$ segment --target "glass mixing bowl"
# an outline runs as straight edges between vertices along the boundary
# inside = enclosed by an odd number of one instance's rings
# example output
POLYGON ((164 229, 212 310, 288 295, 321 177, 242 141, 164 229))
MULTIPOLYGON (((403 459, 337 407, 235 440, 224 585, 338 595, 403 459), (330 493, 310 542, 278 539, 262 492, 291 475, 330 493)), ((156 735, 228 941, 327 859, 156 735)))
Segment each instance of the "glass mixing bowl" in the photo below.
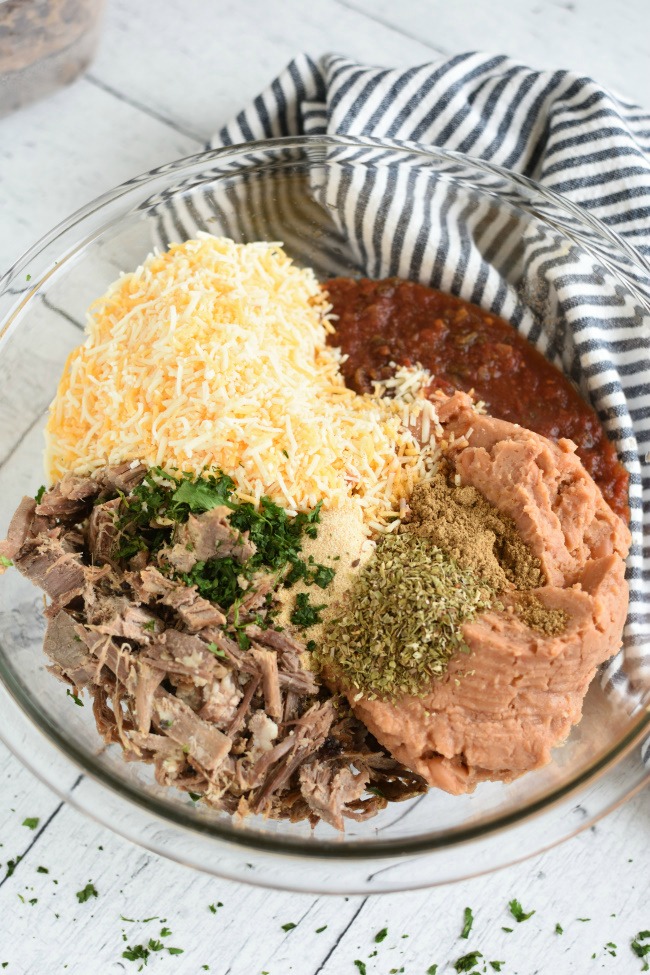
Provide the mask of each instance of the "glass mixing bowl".
MULTIPOLYGON (((532 240, 549 249, 567 248, 593 271, 593 281, 612 284, 635 307, 639 328, 646 328, 650 309, 642 259, 627 244, 580 209, 523 178, 461 155, 363 139, 309 137, 253 143, 205 153, 165 166, 125 184, 76 213, 32 249, 0 282, 0 534, 23 493, 33 495, 43 479, 42 451, 45 416, 69 351, 81 342, 85 308, 123 271, 134 269, 153 247, 203 230, 241 240, 281 240, 296 262, 312 266, 320 276, 411 274, 416 254, 419 277, 453 292, 459 289, 454 269, 433 260, 440 240, 479 226, 499 232, 471 233, 488 272, 503 280, 510 295, 537 320, 552 310, 548 262, 520 260, 523 241, 532 240), (381 195, 383 225, 402 246, 387 253, 373 245, 362 223, 381 195), (427 235, 404 262, 405 221, 427 207, 427 235), (355 189, 363 205, 350 216, 342 187, 355 189)), ((155 783, 150 766, 123 762, 119 748, 105 745, 95 728, 90 707, 77 707, 62 685, 47 671, 41 645, 44 629, 41 594, 12 570, 0 582, 0 736, 19 758, 65 799, 110 828, 156 852, 218 875, 276 887, 324 892, 375 892, 420 887, 467 877, 518 860, 575 833, 647 784, 650 773, 641 760, 641 740, 650 730, 650 713, 635 700, 604 693, 597 678, 589 689, 582 720, 548 766, 508 784, 484 783, 471 795, 454 797, 438 791, 389 807, 368 823, 348 822, 344 836, 327 827, 250 819, 242 825, 155 783)), ((571 351, 570 342, 554 346, 553 357, 571 375, 571 351)))

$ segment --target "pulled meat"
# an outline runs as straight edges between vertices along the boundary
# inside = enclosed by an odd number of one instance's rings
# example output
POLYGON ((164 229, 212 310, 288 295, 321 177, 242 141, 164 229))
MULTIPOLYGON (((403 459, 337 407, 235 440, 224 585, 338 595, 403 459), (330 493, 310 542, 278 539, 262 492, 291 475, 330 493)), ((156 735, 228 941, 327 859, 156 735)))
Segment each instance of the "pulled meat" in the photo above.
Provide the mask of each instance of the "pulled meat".
POLYGON ((332 698, 305 663, 308 656, 302 642, 267 625, 258 613, 279 581, 267 572, 251 579, 237 617, 239 640, 227 612, 172 575, 174 569, 183 573, 198 561, 229 556, 242 563, 255 553, 255 546, 228 523, 228 508, 221 506, 187 519, 157 553, 155 566, 144 551, 126 560, 119 556, 121 498, 142 482, 147 469, 129 464, 100 470, 88 477, 67 475, 37 503, 27 497, 20 503, 0 551, 51 598, 44 648, 55 676, 91 696, 96 725, 105 741, 120 744, 126 760, 152 763, 157 782, 200 795, 207 804, 239 818, 255 812, 272 818, 309 819, 314 826, 320 819, 341 830, 345 818, 366 819, 392 801, 425 792, 424 780, 393 760, 350 712, 344 698, 332 698))

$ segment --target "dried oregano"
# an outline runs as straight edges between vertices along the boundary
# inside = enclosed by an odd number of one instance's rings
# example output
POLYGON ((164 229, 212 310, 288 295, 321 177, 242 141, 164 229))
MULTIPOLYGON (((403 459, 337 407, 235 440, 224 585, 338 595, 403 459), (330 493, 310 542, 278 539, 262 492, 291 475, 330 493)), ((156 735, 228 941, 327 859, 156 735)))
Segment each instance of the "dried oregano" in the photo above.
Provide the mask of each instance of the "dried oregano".
POLYGON ((443 675, 450 657, 457 651, 469 652, 462 635, 462 625, 493 605, 494 591, 429 540, 410 533, 385 536, 379 543, 373 557, 361 571, 350 593, 345 614, 333 621, 319 655, 323 664, 335 671, 344 685, 369 698, 395 698, 403 694, 418 695, 426 692, 433 678, 443 675))

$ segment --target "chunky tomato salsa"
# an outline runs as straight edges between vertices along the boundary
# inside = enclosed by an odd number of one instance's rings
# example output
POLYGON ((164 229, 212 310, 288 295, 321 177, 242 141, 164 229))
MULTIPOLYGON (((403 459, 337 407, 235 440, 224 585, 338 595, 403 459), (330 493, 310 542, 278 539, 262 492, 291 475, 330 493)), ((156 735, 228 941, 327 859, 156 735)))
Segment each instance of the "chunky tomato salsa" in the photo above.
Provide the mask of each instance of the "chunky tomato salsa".
POLYGON ((458 298, 410 281, 395 278, 379 280, 336 278, 326 284, 337 320, 336 333, 329 340, 349 356, 342 367, 347 385, 359 392, 371 391, 373 379, 386 378, 393 372, 390 364, 408 365, 418 362, 435 376, 435 387, 448 392, 473 390, 476 398, 484 401, 490 414, 528 428, 551 439, 568 438, 576 442, 580 458, 614 511, 628 519, 628 476, 592 407, 586 404, 570 381, 504 320, 458 298))

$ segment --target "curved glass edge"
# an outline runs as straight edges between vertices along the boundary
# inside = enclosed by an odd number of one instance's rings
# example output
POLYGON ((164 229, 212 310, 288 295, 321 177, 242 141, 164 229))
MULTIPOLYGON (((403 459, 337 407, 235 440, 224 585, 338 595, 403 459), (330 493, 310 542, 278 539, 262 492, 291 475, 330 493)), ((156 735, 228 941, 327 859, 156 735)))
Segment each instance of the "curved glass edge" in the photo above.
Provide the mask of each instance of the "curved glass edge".
MULTIPOLYGON (((420 146, 368 138, 306 136, 298 138, 282 138, 238 145, 201 153, 170 163, 130 180, 80 209, 52 230, 19 259, 0 281, 0 316, 4 317, 3 304, 8 303, 7 317, 0 331, 0 346, 17 314, 50 275, 81 251, 98 235, 124 216, 124 210, 94 225, 92 232, 79 241, 75 239, 57 260, 45 253, 82 222, 93 216, 98 217, 118 200, 123 207, 124 198, 168 174, 219 161, 228 163, 227 172, 232 173, 240 156, 277 151, 337 148, 399 150, 429 161, 443 160, 472 167, 500 178, 526 193, 532 206, 547 199, 563 210, 569 209, 578 219, 618 246, 650 272, 646 261, 624 241, 585 211, 527 178, 480 160, 445 150, 428 150, 420 146), (47 260, 34 284, 18 288, 11 287, 28 266, 44 254, 47 260)), ((641 739, 650 726, 650 714, 641 715, 638 722, 612 750, 588 767, 570 783, 549 792, 516 812, 495 817, 476 827, 455 830, 443 839, 425 838, 409 841, 371 841, 345 844, 345 857, 387 857, 440 849, 496 832, 536 815, 575 792, 614 764, 641 739)), ((99 775, 88 758, 60 735, 29 702, 10 672, 0 667, 0 674, 19 707, 30 716, 41 733, 52 738, 65 756, 74 753, 73 761, 90 775, 110 786, 136 804, 166 821, 172 820, 181 828, 217 837, 231 844, 273 852, 278 852, 277 840, 199 821, 190 824, 180 818, 176 811, 129 788, 124 782, 104 771, 99 775)), ((294 852, 311 857, 340 857, 341 846, 327 841, 319 841, 318 848, 312 843, 282 837, 283 854, 294 852)), ((519 200, 519 206, 526 206, 526 200, 519 200)), ((580 242, 589 250, 589 243, 580 242)))
MULTIPOLYGON (((232 846, 274 854, 306 856, 313 860, 387 859, 392 857, 435 852, 503 832, 509 828, 541 815, 576 794, 584 787, 593 783, 629 753, 644 737, 650 724, 650 711, 641 716, 638 723, 610 750, 589 765, 569 783, 548 790, 533 801, 510 813, 493 816, 479 825, 455 828, 440 836, 430 834, 411 839, 347 841, 343 847, 340 842, 320 839, 316 842, 283 835, 280 840, 270 834, 254 833, 226 822, 212 823, 198 819, 191 821, 175 808, 151 796, 144 794, 105 768, 100 768, 92 758, 64 736, 32 703, 11 671, 4 667, 0 659, 0 692, 7 691, 18 708, 29 717, 36 730, 65 757, 96 782, 107 787, 147 813, 186 832, 216 839, 232 846)), ((13 751, 12 743, 1 726, 0 738, 13 751)), ((650 780, 650 769, 642 774, 641 781, 650 780)))
POLYGON ((498 833, 493 835, 493 847, 487 863, 476 858, 455 856, 451 868, 439 865, 440 851, 426 852, 416 860, 393 857, 392 862, 381 856, 359 860, 353 857, 331 858, 332 875, 314 871, 314 860, 285 854, 293 852, 284 850, 260 851, 265 855, 252 863, 250 845, 233 850, 224 843, 203 835, 197 846, 192 831, 164 823, 176 842, 179 836, 191 845, 180 849, 165 842, 165 835, 157 827, 158 818, 145 806, 145 823, 140 818, 143 810, 133 803, 123 803, 119 793, 107 794, 102 782, 90 776, 90 789, 85 792, 79 778, 68 788, 61 787, 65 775, 55 778, 46 772, 58 771, 57 764, 64 763, 64 770, 74 763, 47 738, 47 755, 38 750, 38 741, 44 733, 29 721, 4 688, 0 687, 0 703, 8 704, 21 728, 10 722, 24 743, 22 749, 1 730, 0 737, 17 758, 64 801, 103 827, 107 827, 125 839, 153 853, 210 875, 271 889, 332 895, 382 893, 421 889, 458 882, 489 873, 539 855, 578 834, 637 794, 650 783, 650 772, 627 793, 619 795, 571 828, 561 830, 540 843, 536 833, 528 832, 534 842, 518 844, 516 856, 510 852, 503 857, 498 833), (360 872, 363 879, 350 875, 351 870, 360 872), (40 764, 34 756, 43 756, 40 764))

